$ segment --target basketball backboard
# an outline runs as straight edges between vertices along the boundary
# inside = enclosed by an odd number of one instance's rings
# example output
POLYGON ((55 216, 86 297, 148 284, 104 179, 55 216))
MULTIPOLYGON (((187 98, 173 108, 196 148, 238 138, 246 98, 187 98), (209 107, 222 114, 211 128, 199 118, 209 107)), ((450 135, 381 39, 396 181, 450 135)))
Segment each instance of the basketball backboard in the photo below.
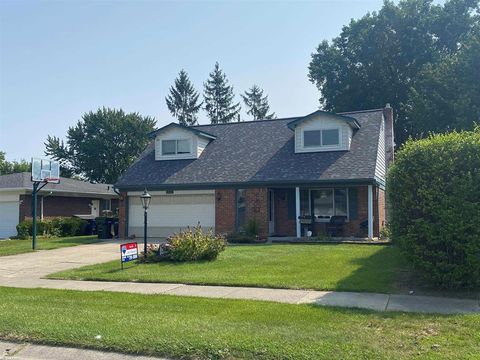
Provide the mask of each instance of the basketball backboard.
POLYGON ((57 185, 60 181, 60 169, 59 162, 48 159, 32 158, 32 167, 31 178, 32 182, 57 183, 57 185))

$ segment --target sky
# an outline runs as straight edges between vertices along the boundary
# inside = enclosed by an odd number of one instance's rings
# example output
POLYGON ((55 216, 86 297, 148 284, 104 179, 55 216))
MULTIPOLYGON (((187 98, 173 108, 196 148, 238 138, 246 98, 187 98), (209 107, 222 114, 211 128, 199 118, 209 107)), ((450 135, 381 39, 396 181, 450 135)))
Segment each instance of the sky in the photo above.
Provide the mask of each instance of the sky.
MULTIPOLYGON (((5 151, 8 160, 29 159, 33 157, 44 157, 44 143, 48 135, 57 136, 64 139, 68 128, 75 125, 84 113, 104 106, 155 117, 158 128, 173 121, 165 103, 165 96, 181 68, 185 69, 197 90, 203 92, 203 85, 217 60, 233 86, 237 101, 241 101, 240 94, 256 83, 268 94, 271 109, 279 117, 302 116, 319 108, 319 91, 308 79, 308 65, 312 55, 321 40, 334 38, 350 20, 380 9, 382 0, 288 2, 224 1, 211 2, 116 1, 50 1, 0 0, 0 151, 5 151)), ((203 110, 199 114, 199 123, 204 124, 209 122, 203 110)), ((243 105, 241 116, 243 120, 250 120, 243 105)))

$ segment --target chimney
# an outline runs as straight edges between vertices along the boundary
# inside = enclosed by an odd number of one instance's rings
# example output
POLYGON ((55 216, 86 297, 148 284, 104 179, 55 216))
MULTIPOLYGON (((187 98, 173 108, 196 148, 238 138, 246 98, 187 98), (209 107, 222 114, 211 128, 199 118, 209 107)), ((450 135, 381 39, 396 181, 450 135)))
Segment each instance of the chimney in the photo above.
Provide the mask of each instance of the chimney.
POLYGON ((383 110, 383 115, 385 123, 385 152, 386 168, 388 169, 391 164, 394 160, 394 151, 395 147, 394 136, 394 130, 393 109, 388 102, 383 110))

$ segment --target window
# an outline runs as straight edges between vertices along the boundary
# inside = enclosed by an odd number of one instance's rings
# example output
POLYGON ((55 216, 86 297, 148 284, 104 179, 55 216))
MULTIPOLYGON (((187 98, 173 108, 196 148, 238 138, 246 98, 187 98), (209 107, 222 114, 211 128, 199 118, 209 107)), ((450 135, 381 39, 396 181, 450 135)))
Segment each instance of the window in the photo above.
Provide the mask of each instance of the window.
POLYGON ((101 210, 104 211, 111 211, 111 199, 102 199, 101 202, 101 210))
POLYGON ((321 131, 319 130, 314 130, 310 131, 304 131, 304 146, 307 147, 314 147, 321 146, 321 131))
POLYGON ((332 146, 336 146, 340 144, 340 140, 339 129, 323 129, 321 130, 308 130, 303 132, 304 140, 304 147, 311 147, 332 146))
POLYGON ((327 188, 323 189, 301 189, 300 194, 300 212, 301 216, 311 215, 311 211, 316 217, 318 221, 328 221, 331 216, 348 216, 348 189, 344 188, 327 188))
POLYGON ((312 194, 314 207, 314 213, 317 217, 324 218, 328 218, 334 215, 333 202, 333 189, 323 189, 321 190, 312 190, 312 194))
POLYGON ((241 229, 245 224, 246 200, 245 196, 246 190, 244 189, 237 189, 236 196, 236 210, 237 220, 237 230, 241 229))
POLYGON ((186 154, 190 154, 191 152, 190 140, 188 139, 182 139, 180 140, 162 140, 162 155, 169 155, 186 154))
POLYGON ((339 145, 339 130, 337 129, 330 129, 328 130, 322 130, 322 146, 326 146, 339 145))

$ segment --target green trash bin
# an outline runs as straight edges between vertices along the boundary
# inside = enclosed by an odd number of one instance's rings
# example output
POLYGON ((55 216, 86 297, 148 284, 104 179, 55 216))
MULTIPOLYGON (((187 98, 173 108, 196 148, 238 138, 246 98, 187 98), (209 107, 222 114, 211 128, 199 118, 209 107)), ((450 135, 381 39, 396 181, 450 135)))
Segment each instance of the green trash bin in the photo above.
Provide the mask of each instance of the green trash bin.
POLYGON ((113 238, 112 231, 114 231, 115 223, 118 223, 118 218, 110 217, 97 217, 96 219, 97 229, 97 233, 98 239, 109 239, 113 238))

